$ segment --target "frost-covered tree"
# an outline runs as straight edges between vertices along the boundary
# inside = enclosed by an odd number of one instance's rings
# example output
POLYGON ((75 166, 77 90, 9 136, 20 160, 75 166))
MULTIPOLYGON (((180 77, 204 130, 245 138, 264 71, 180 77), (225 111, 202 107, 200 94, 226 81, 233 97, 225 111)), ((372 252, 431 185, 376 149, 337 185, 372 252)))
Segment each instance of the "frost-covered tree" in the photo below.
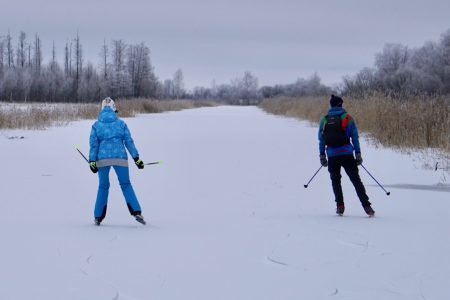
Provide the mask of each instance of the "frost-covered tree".
POLYGON ((166 99, 172 99, 175 97, 174 94, 174 88, 173 81, 170 79, 165 79, 163 85, 163 98, 166 99))
POLYGON ((354 76, 345 78, 343 85, 343 92, 357 94, 361 95, 375 93, 384 93, 393 95, 412 94, 419 94, 423 93, 432 94, 450 94, 450 29, 441 35, 441 40, 437 42, 426 42, 423 46, 411 49, 405 46, 398 44, 387 44, 382 51, 376 55, 374 69, 364 69, 354 76))
POLYGON ((448 30, 442 34, 440 44, 441 44, 442 62, 442 81, 444 84, 444 92, 448 94, 450 94, 450 29, 448 30))
POLYGON ((179 69, 174 73, 172 82, 173 86, 173 97, 177 99, 181 98, 183 97, 185 93, 184 84, 184 77, 183 73, 181 69, 179 69))
POLYGON ((45 73, 46 74, 47 96, 46 101, 52 102, 56 102, 61 101, 65 98, 64 84, 66 79, 66 77, 63 71, 56 60, 51 62, 45 73))
POLYGON ((111 81, 112 97, 122 97, 127 95, 130 87, 128 73, 127 75, 125 59, 126 61, 126 43, 122 40, 113 40, 111 53, 112 59, 112 75, 110 79, 111 81))
POLYGON ((132 96, 137 97, 155 97, 157 92, 158 81, 150 61, 150 49, 143 43, 132 45, 128 46, 127 65, 127 69, 131 82, 132 92, 132 96))
POLYGON ((408 56, 408 48, 400 44, 394 44, 390 43, 386 44, 382 52, 376 54, 375 61, 375 65, 379 71, 385 74, 389 75, 394 73, 406 64, 408 56))
POLYGON ((240 98, 242 98, 246 103, 247 104, 251 104, 252 100, 255 100, 259 98, 258 83, 258 78, 252 75, 251 72, 247 71, 248 72, 245 72, 241 82, 240 91, 240 98))
POLYGON ((106 40, 104 40, 104 42, 101 48, 100 55, 101 63, 100 61, 100 66, 104 80, 108 80, 109 66, 108 62, 109 54, 109 49, 106 43, 106 40))
POLYGON ((2 77, 4 68, 4 64, 5 46, 5 42, 3 37, 1 35, 0 38, 0 80, 2 77))

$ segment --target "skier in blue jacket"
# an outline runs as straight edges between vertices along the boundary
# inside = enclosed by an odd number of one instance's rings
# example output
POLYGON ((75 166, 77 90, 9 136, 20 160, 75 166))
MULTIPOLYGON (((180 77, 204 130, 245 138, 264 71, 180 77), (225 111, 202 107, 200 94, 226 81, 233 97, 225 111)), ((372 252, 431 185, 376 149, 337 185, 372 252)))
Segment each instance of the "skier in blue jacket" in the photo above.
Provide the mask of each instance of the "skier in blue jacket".
POLYGON ((102 100, 102 109, 99 114, 98 120, 93 124, 90 135, 90 143, 89 162, 91 171, 99 174, 99 186, 94 210, 95 224, 100 225, 106 215, 109 188, 110 186, 109 173, 112 166, 116 173, 129 210, 132 216, 139 222, 144 225, 146 224, 141 213, 141 208, 130 181, 127 154, 125 148, 127 149, 139 169, 143 169, 144 165, 143 161, 139 159, 139 153, 135 146, 129 130, 125 122, 117 117, 117 111, 114 101, 109 97, 102 100))

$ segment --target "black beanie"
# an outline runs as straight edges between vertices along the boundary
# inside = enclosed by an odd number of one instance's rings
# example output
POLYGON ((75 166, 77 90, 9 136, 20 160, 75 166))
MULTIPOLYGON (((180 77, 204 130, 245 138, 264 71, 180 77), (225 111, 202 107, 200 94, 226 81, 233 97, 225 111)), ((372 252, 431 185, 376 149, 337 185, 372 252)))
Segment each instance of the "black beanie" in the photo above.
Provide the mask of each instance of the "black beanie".
POLYGON ((344 100, 340 97, 333 95, 331 95, 330 102, 330 106, 333 107, 342 107, 343 101, 344 100))

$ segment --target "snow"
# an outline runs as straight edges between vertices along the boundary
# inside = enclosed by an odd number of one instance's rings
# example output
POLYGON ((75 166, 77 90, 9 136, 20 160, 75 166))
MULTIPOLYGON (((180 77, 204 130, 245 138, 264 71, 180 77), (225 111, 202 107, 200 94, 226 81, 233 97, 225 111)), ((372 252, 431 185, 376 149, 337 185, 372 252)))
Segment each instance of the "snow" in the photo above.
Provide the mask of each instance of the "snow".
POLYGON ((144 162, 163 160, 163 165, 146 166, 143 171, 131 166, 131 179, 149 225, 143 227, 130 216, 113 171, 107 217, 101 227, 93 226, 93 210, 98 180, 75 149, 76 144, 87 155, 91 121, 75 122, 65 127, 54 127, 44 131, 3 131, 0 137, 2 176, 0 208, 0 299, 94 299, 121 300, 154 299, 403 299, 448 299, 450 295, 448 280, 450 273, 450 243, 448 237, 450 203, 448 184, 442 181, 442 171, 425 170, 410 156, 370 145, 365 139, 361 140, 364 165, 392 194, 388 197, 361 168, 360 173, 376 213, 375 219, 366 216, 347 177, 343 173, 343 187, 346 204, 345 217, 337 217, 327 170, 322 169, 306 190, 303 186, 319 167, 316 128, 308 123, 269 115, 254 107, 215 107, 168 113, 143 115, 126 120, 144 162))

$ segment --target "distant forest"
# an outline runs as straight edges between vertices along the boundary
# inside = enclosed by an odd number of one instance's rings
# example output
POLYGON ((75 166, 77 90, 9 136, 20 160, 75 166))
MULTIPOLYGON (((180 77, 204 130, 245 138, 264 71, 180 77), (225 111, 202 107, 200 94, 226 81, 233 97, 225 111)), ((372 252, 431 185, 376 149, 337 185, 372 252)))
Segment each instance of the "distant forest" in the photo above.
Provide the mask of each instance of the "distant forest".
MULTIPOLYGON (((50 58, 44 63, 42 42, 38 34, 30 37, 22 31, 15 40, 8 31, 7 36, 0 36, 0 101, 21 102, 92 102, 107 96, 119 98, 190 99, 209 99, 235 104, 258 104, 262 99, 283 96, 297 97, 325 95, 331 93, 331 88, 322 84, 319 76, 315 74, 306 79, 300 78, 291 84, 283 84, 259 87, 258 78, 249 72, 245 72, 242 77, 231 80, 229 84, 213 84, 209 87, 196 87, 191 91, 185 90, 183 73, 181 69, 176 70, 172 79, 160 80, 155 73, 150 57, 150 50, 145 43, 129 44, 122 40, 104 41, 96 66, 90 61, 86 62, 83 55, 83 46, 79 35, 67 41, 63 50, 64 58, 62 63, 57 60, 57 50, 53 44, 50 58)), ((377 93, 389 95, 450 94, 450 29, 443 34, 439 42, 427 42, 421 47, 412 49, 400 44, 386 44, 383 50, 375 56, 374 68, 365 68, 353 76, 345 76, 341 85, 336 88, 341 94, 365 97, 377 93)))

